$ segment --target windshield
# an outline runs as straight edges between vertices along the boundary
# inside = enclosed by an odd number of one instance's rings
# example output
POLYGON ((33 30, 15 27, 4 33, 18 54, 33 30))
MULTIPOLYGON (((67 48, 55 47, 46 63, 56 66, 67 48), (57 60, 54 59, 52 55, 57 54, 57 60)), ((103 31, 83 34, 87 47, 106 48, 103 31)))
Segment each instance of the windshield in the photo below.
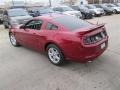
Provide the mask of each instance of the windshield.
POLYGON ((106 6, 110 7, 117 7, 115 5, 111 4, 106 6))
POLYGON ((63 16, 61 17, 52 19, 54 20, 54 21, 62 25, 66 28, 70 30, 71 31, 82 28, 86 27, 91 26, 91 24, 83 20, 79 19, 75 17, 69 16, 63 16))
POLYGON ((93 5, 97 8, 101 8, 101 6, 99 5, 93 5))
POLYGON ((62 7, 63 11, 73 11, 73 9, 69 7, 62 7))
POLYGON ((44 8, 39 8, 40 15, 41 14, 45 14, 50 13, 54 13, 54 11, 50 8, 46 8, 42 7, 44 8))
POLYGON ((103 4, 101 4, 101 7, 106 8, 107 8, 107 6, 103 4))
POLYGON ((88 11, 89 9, 87 7, 81 6, 80 9, 83 9, 88 11))
POLYGON ((92 5, 88 5, 90 6, 85 6, 90 9, 95 9, 96 7, 92 5))
POLYGON ((10 9, 12 10, 8 10, 8 14, 10 17, 23 16, 27 16, 28 14, 26 10, 22 9, 10 9))
POLYGON ((51 8, 47 7, 35 7, 30 9, 34 12, 38 11, 40 14, 54 13, 54 12, 51 8))
POLYGON ((83 11, 89 12, 89 9, 87 7, 81 6, 80 9, 85 10, 83 11))

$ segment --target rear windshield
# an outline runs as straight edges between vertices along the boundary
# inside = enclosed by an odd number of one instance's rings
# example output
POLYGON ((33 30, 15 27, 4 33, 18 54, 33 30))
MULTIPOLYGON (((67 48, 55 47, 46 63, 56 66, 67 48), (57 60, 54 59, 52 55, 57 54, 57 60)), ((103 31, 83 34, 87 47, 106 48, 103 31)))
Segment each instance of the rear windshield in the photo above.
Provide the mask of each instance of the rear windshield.
POLYGON ((79 19, 75 17, 69 16, 63 16, 61 17, 52 19, 54 20, 54 21, 62 25, 66 28, 70 30, 71 31, 82 28, 86 27, 91 26, 91 24, 83 20, 79 19))

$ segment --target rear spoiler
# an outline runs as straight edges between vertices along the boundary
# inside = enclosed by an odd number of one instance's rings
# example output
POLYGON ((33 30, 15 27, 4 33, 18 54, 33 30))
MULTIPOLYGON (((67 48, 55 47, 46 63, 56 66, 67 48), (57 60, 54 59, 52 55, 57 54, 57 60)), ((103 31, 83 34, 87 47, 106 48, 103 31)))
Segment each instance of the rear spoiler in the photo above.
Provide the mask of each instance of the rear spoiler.
POLYGON ((92 24, 94 25, 91 26, 86 28, 81 28, 83 29, 76 30, 76 33, 80 35, 81 34, 85 34, 93 31, 97 29, 101 28, 105 26, 105 23, 97 25, 92 24))
POLYGON ((105 23, 101 24, 99 24, 92 27, 89 27, 88 31, 89 30, 94 30, 105 26, 105 23))

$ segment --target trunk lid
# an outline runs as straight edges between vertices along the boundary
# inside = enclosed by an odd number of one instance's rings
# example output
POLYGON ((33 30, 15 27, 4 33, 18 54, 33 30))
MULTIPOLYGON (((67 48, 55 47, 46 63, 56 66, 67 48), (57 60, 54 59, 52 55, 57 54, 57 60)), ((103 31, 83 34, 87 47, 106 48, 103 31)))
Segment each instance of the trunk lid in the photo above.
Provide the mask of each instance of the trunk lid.
POLYGON ((100 24, 98 25, 92 25, 88 27, 75 30, 75 33, 79 35, 83 35, 91 32, 98 32, 106 28, 104 26, 106 25, 104 24, 100 24))
POLYGON ((107 34, 106 30, 104 26, 106 24, 101 24, 99 25, 95 25, 88 27, 90 28, 86 28, 79 30, 77 30, 76 33, 78 36, 79 37, 82 39, 84 45, 89 45, 97 43, 108 37, 107 34))

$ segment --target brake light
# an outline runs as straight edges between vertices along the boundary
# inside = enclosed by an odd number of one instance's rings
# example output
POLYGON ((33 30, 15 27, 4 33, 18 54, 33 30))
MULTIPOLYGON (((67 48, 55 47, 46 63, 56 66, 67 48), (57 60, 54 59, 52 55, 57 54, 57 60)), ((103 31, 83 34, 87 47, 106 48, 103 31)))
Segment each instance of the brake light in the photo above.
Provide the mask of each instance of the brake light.
POLYGON ((84 44, 86 44, 87 45, 96 43, 100 41, 107 36, 107 34, 105 30, 100 32, 99 33, 88 36, 86 35, 83 40, 84 44))

